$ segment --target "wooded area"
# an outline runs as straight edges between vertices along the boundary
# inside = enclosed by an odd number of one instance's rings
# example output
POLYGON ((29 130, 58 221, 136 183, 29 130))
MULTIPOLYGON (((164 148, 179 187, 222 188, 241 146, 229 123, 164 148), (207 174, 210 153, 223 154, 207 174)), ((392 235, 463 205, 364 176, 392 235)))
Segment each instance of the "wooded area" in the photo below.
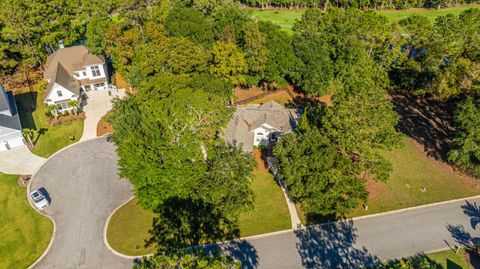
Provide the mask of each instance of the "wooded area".
MULTIPOLYGON (((41 67, 47 55, 57 49, 60 39, 66 46, 84 44, 95 53, 107 56, 116 71, 129 80, 136 93, 116 102, 110 119, 115 130, 113 140, 117 144, 121 176, 131 181, 140 204, 146 209, 160 213, 153 226, 151 244, 155 244, 160 253, 170 255, 185 247, 238 237, 238 215, 252 207, 254 198, 251 187, 254 159, 235 145, 226 145, 221 135, 232 114, 233 87, 267 84, 275 88, 290 85, 310 96, 333 95, 331 105, 311 102, 305 108, 297 133, 284 136, 274 150, 280 174, 284 177, 291 195, 307 214, 338 217, 364 202, 369 197, 363 182, 366 177, 381 181, 388 180, 391 165, 378 151, 401 146, 400 134, 396 129, 399 118, 388 95, 395 93, 430 97, 440 101, 456 104, 454 148, 448 153, 448 160, 467 172, 480 177, 480 10, 471 8, 456 16, 450 15, 439 17, 432 23, 424 17, 414 16, 389 25, 386 18, 371 11, 330 7, 326 13, 319 9, 307 10, 300 21, 295 23, 292 37, 271 23, 253 20, 248 11, 229 1, 149 1, 123 0, 76 2, 67 0, 41 1, 4 0, 0 4, 0 73, 5 77, 21 70, 41 67)), ((401 3, 360 2, 331 3, 343 7, 403 7, 401 3)), ((402 1, 407 6, 429 6, 446 5, 433 2, 409 3, 402 1)), ((318 6, 313 4, 290 3, 289 5, 318 6)))

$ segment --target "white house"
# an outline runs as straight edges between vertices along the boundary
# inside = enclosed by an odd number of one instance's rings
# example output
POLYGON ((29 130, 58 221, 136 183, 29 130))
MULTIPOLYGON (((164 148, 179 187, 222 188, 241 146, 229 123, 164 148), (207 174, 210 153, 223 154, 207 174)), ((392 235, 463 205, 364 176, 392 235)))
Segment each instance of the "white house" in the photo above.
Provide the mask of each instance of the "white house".
POLYGON ((12 149, 20 146, 25 145, 25 141, 22 135, 22 129, 19 116, 13 95, 11 92, 5 92, 4 88, 0 84, 0 152, 12 149))
POLYGON ((253 146, 268 145, 270 141, 276 141, 281 135, 292 132, 296 127, 298 118, 303 111, 296 109, 286 109, 281 105, 273 101, 261 105, 255 104, 244 106, 238 106, 235 115, 229 123, 225 135, 225 140, 230 143, 234 143, 241 144, 244 151, 249 152, 253 146))
POLYGON ((74 47, 61 48, 54 53, 48 56, 44 73, 44 77, 48 84, 44 101, 48 105, 56 105, 60 106, 59 111, 70 110, 68 103, 73 100, 79 101, 83 93, 91 91, 104 90, 109 88, 107 77, 108 73, 106 64, 104 58, 90 53, 86 47, 82 46, 72 46, 74 47))

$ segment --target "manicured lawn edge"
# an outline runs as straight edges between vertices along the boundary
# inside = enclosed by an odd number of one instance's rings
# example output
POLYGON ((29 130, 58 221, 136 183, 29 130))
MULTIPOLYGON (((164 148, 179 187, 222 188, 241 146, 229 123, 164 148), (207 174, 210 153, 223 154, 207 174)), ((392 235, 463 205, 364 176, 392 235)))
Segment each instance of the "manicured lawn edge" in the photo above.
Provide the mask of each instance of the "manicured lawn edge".
POLYGON ((2 222, 6 220, 6 226, 1 227, 6 229, 7 234, 3 235, 5 240, 12 239, 16 242, 20 240, 22 245, 9 246, 6 253, 2 251, 2 255, 7 254, 12 260, 7 259, 3 265, 16 267, 5 267, 8 268, 30 268, 43 258, 50 248, 53 241, 53 236, 56 230, 55 223, 50 217, 39 212, 41 216, 37 215, 38 210, 33 206, 28 198, 29 190, 29 184, 24 188, 19 187, 13 179, 19 176, 13 175, 0 174, 0 179, 2 180, 7 192, 1 196, 8 197, 14 197, 13 200, 6 200, 7 205, 5 215, 7 219, 2 220, 2 222), (22 223, 27 226, 31 226, 36 228, 22 228, 22 223), (9 221, 8 217, 18 216, 9 221), (28 248, 32 243, 37 247, 28 248), (28 256, 23 257, 22 255, 18 256, 19 252, 28 256), (28 240, 20 239, 28 237, 28 240), (17 227, 13 231, 12 227, 17 227), (29 242, 29 240, 34 240, 34 242, 29 242), (23 200, 24 196, 27 200, 23 200), (28 219, 27 223, 24 219, 28 219), (34 235, 36 237, 29 237, 34 235))
POLYGON ((130 258, 134 258, 153 255, 153 252, 152 254, 148 254, 137 256, 133 256, 124 254, 119 252, 112 247, 108 241, 108 235, 107 233, 111 218, 118 210, 134 199, 135 199, 135 196, 133 196, 126 201, 113 210, 108 217, 105 223, 103 231, 103 239, 104 243, 109 250, 114 254, 120 257, 130 259, 130 258))

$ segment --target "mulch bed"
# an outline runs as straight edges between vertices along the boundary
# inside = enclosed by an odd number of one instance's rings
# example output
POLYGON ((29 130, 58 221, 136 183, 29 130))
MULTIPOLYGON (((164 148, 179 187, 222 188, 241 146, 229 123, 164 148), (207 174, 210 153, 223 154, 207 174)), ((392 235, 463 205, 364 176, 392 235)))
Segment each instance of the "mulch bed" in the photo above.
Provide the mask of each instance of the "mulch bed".
POLYGON ((82 112, 77 115, 71 115, 73 114, 66 116, 62 116, 56 119, 54 118, 50 119, 49 122, 50 125, 54 125, 69 124, 80 119, 84 119, 85 117, 85 112, 82 111, 82 112))
POLYGON ((259 173, 261 173, 269 170, 268 169, 266 162, 263 157, 262 154, 262 152, 258 149, 256 149, 252 151, 252 154, 255 159, 257 163, 257 168, 255 171, 259 173))
POLYGON ((113 126, 107 121, 110 112, 103 116, 97 125, 97 136, 101 136, 106 134, 110 134, 114 132, 113 126))

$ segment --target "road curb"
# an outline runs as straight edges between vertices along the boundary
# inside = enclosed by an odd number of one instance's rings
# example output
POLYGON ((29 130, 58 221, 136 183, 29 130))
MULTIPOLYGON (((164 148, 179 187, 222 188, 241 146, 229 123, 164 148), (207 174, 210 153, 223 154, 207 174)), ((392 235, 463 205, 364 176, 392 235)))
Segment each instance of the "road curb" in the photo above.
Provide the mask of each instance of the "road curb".
POLYGON ((400 209, 384 212, 371 214, 363 216, 362 216, 350 218, 347 218, 355 221, 356 220, 368 219, 368 218, 385 216, 399 213, 406 212, 418 209, 431 207, 440 205, 447 204, 468 200, 480 198, 480 195, 476 195, 474 196, 473 196, 444 201, 437 202, 423 205, 416 206, 400 209))
MULTIPOLYGON (((333 224, 339 221, 331 221, 325 223, 315 224, 301 227, 294 229, 290 229, 282 230, 274 232, 255 235, 225 241, 209 243, 201 246, 205 247, 211 246, 239 242, 245 240, 256 240, 278 235, 286 234, 300 230, 305 230, 317 226, 323 226, 333 224)), ((447 204, 468 200, 480 198, 480 195, 472 196, 471 197, 461 198, 445 201, 438 202, 430 204, 422 205, 401 209, 385 212, 345 219, 346 220, 351 220, 353 221, 396 214, 413 210, 447 204)), ((123 204, 114 210, 111 215, 107 220, 104 232, 104 240, 106 245, 112 252, 120 257, 132 259, 136 258, 140 258, 146 256, 150 256, 154 254, 148 254, 137 256, 131 256, 120 253, 116 251, 108 245, 106 238, 106 230, 111 217, 115 212, 132 199, 135 197, 132 197, 127 201, 123 204)), ((451 249, 447 247, 448 248, 444 248, 433 250, 424 251, 424 253, 432 253, 436 252, 451 249)))
POLYGON ((42 165, 34 171, 27 185, 26 197, 29 204, 35 211, 44 216, 48 218, 53 224, 53 230, 51 238, 49 244, 45 250, 39 258, 26 269, 31 269, 43 259, 48 253, 52 246, 56 236, 56 231, 57 229, 55 220, 49 215, 37 209, 32 203, 29 197, 30 192, 32 183, 37 173, 47 164, 50 159, 54 157, 58 154, 78 144, 86 142, 91 140, 104 138, 106 135, 94 138, 83 141, 78 141, 67 146, 57 151, 48 157, 42 165))
MULTIPOLYGON (((47 254, 51 248, 53 244, 55 237, 57 228, 56 227, 56 223, 54 219, 49 215, 41 211, 34 206, 29 198, 29 196, 31 188, 31 184, 32 180, 29 180, 28 184, 27 185, 27 190, 26 192, 27 200, 30 206, 37 212, 42 215, 46 217, 51 221, 53 225, 53 229, 51 238, 47 247, 40 257, 35 260, 33 264, 32 264, 26 269, 30 269, 32 268, 42 260, 47 254)), ((34 172, 36 173, 38 170, 34 172)), ((33 180, 33 176, 32 174, 32 178, 33 180)))
POLYGON ((105 246, 115 255, 123 258, 130 259, 140 258, 144 256, 149 256, 154 254, 149 254, 138 256, 132 256, 123 254, 117 251, 108 243, 107 234, 108 227, 112 216, 122 207, 135 198, 135 196, 130 197, 130 198, 114 209, 112 211, 106 220, 103 231, 103 241, 105 246))

